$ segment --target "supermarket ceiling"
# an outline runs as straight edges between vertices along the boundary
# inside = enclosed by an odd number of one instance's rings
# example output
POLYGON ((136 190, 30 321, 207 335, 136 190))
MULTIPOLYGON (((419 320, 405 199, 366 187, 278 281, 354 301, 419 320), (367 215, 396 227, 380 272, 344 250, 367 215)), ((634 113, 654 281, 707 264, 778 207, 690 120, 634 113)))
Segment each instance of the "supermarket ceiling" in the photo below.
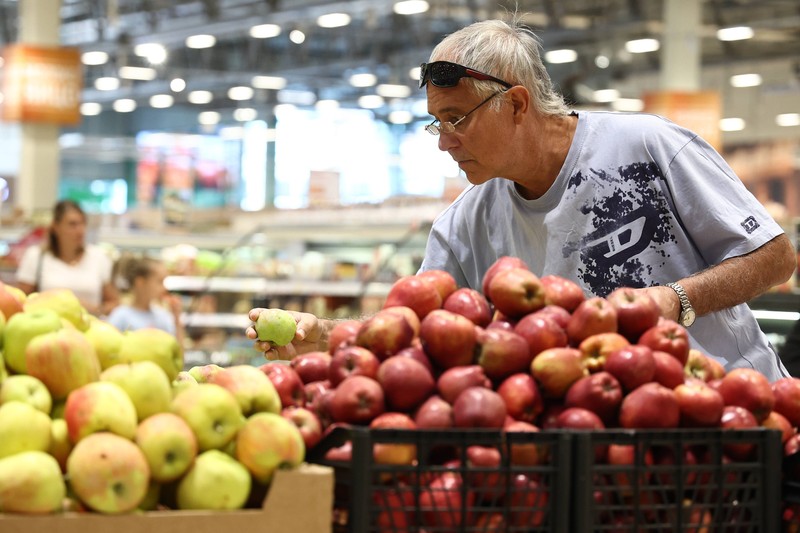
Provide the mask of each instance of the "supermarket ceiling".
MULTIPOLYGON (((408 71, 423 61, 442 36, 478 19, 506 18, 515 10, 542 37, 545 51, 568 48, 577 51, 577 61, 549 65, 554 81, 574 102, 591 105, 596 90, 614 88, 632 92, 657 82, 659 53, 626 53, 625 43, 633 39, 662 37, 663 0, 428 0, 425 12, 401 15, 399 6, 411 8, 421 3, 387 0, 62 0, 61 44, 81 47, 83 52, 106 52, 106 62, 86 66, 84 100, 109 107, 120 98, 134 100, 139 108, 148 106, 150 96, 170 93, 176 105, 197 105, 199 109, 234 109, 245 105, 229 89, 246 86, 243 97, 249 107, 267 106, 291 98, 306 102, 333 99, 344 105, 357 105, 358 98, 384 88, 384 109, 401 105, 407 92, 411 99, 422 97, 408 71), (119 78, 119 88, 98 90, 97 78, 119 78), (191 39, 199 35, 213 36, 213 45, 194 49, 191 39), (336 13, 348 15, 347 25, 325 24, 325 16, 336 13), (204 91, 206 103, 186 104, 192 91, 204 91), (161 58, 146 53, 140 45, 161 44, 161 58), (360 84, 351 77, 355 74, 374 74, 373 81, 360 84), (185 90, 177 91, 169 83, 176 77, 185 81, 185 90)), ((704 0, 702 7, 701 43, 704 87, 730 91, 729 76, 764 69, 759 95, 800 95, 800 0, 704 0), (716 35, 720 28, 751 26, 752 38, 725 42, 716 35)), ((0 46, 17 40, 17 1, 0 0, 0 46)), ((740 98, 748 108, 754 106, 750 98, 740 98)))

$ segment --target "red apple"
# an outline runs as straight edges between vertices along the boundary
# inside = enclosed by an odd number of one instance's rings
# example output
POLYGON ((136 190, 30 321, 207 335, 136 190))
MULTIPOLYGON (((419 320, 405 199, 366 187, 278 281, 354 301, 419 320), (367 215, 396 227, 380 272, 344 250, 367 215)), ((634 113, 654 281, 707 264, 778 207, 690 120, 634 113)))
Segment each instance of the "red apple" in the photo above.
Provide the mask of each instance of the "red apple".
POLYGON ((677 358, 665 352, 656 350, 652 352, 655 363, 655 374, 653 380, 668 388, 673 389, 685 381, 684 367, 677 358))
POLYGON ((514 332, 521 336, 527 341, 532 359, 542 351, 546 349, 558 347, 565 347, 569 344, 566 332, 553 318, 535 312, 524 316, 518 321, 514 327, 514 332))
POLYGON ((617 312, 615 307, 603 297, 590 297, 582 302, 572 313, 566 331, 571 343, 577 345, 590 336, 601 333, 617 332, 617 312))
POLYGON ((440 429, 453 427, 453 413, 451 404, 444 400, 441 396, 433 395, 428 398, 417 410, 414 416, 414 420, 418 428, 436 428, 440 429))
POLYGON ((384 392, 379 383, 373 379, 363 376, 352 376, 347 378, 332 392, 333 396, 330 402, 330 410, 333 421, 356 424, 365 424, 370 422, 377 416, 385 411, 385 403, 384 392))
POLYGON ((471 445, 466 448, 467 468, 466 481, 469 488, 474 489, 479 498, 494 501, 502 496, 504 489, 504 476, 501 469, 502 455, 498 449, 490 446, 471 445))
POLYGON ((497 392, 503 399, 507 409, 508 415, 517 420, 534 423, 544 408, 542 396, 534 379, 529 373, 517 373, 508 377, 500 383, 497 388, 497 392))
POLYGON ((353 319, 338 322, 335 324, 328 334, 328 350, 331 355, 332 353, 343 344, 350 345, 354 344, 356 335, 363 322, 353 319))
POLYGON ((650 382, 640 386, 625 396, 620 407, 619 418, 619 425, 624 428, 652 429, 671 428, 678 427, 680 420, 680 407, 674 391, 654 382, 650 382))
POLYGON ((305 444, 306 450, 310 450, 319 443, 322 437, 322 425, 319 419, 313 412, 306 408, 302 407, 287 407, 281 411, 281 416, 294 423, 299 430, 305 444))
POLYGON ((489 285, 496 274, 501 271, 513 268, 521 268, 528 269, 527 265, 521 258, 510 256, 501 256, 488 268, 483 277, 482 282, 482 293, 488 297, 489 292, 488 289, 489 285))
POLYGON ((437 380, 437 389, 441 397, 446 401, 452 405, 459 394, 464 390, 470 387, 479 386, 487 388, 491 388, 492 384, 481 366, 477 365, 469 365, 450 368, 442 373, 437 380))
POLYGON ((779 379, 772 383, 771 387, 775 401, 774 406, 774 410, 787 418, 792 425, 796 427, 800 426, 800 379, 793 377, 788 377, 779 379))
POLYGON ((675 395, 678 401, 680 411, 681 427, 718 427, 725 403, 720 393, 706 384, 703 380, 695 378, 687 378, 685 383, 681 384, 674 388, 675 395))
POLYGON ((383 309, 364 321, 356 336, 355 344, 373 352, 381 361, 387 358, 410 345, 415 335, 413 327, 402 313, 393 312, 383 309))
POLYGON ((573 281, 563 277, 555 275, 546 275, 541 277, 541 282, 544 288, 546 305, 554 305, 562 308, 571 313, 587 298, 579 285, 573 281))
POLYGON ((299 375, 290 365, 280 362, 267 362, 258 367, 270 380, 278 393, 283 408, 293 407, 303 407, 305 404, 306 396, 303 382, 299 375))
POLYGON ((462 509, 467 508, 466 524, 471 523, 472 519, 471 513, 474 506, 474 493, 467 491, 465 497, 462 488, 462 477, 456 472, 445 472, 433 480, 428 486, 423 488, 419 496, 419 510, 421 514, 423 525, 430 527, 436 531, 458 531, 462 523, 462 509))
POLYGON ((416 275, 409 275, 401 278, 396 281, 389 290, 383 306, 385 308, 397 306, 404 306, 409 307, 414 310, 421 321, 430 312, 436 309, 440 309, 442 304, 442 299, 436 285, 432 279, 416 275))
POLYGON ((615 423, 623 397, 622 387, 617 379, 611 373, 601 371, 581 378, 574 383, 567 391, 564 402, 567 407, 579 407, 590 411, 596 414, 607 427, 615 423))
POLYGON ((717 363, 714 359, 697 349, 690 349, 688 353, 686 361, 684 365, 684 374, 687 376, 700 379, 707 382, 718 379, 724 376, 724 368, 722 375, 717 377, 715 374, 715 370, 712 366, 712 362, 717 363))
POLYGON ((542 352, 535 356, 531 364, 531 373, 539 385, 541 390, 546 398, 562 398, 573 383, 582 377, 588 374, 583 364, 580 351, 573 348, 552 348, 542 352))
POLYGON ((662 318, 656 325, 644 331, 639 338, 638 343, 648 346, 653 350, 663 351, 672 354, 685 366, 689 355, 690 343, 688 333, 684 327, 674 321, 662 318))
POLYGON ((411 533, 415 531, 414 524, 414 492, 412 487, 402 484, 387 486, 381 486, 373 490, 373 501, 374 507, 378 512, 375 523, 379 531, 391 531, 395 533, 411 533))
POLYGON ((310 405, 320 396, 325 392, 330 391, 332 388, 330 381, 326 379, 326 380, 317 381, 308 383, 303 386, 305 398, 305 404, 310 405))
POLYGON ((337 462, 352 463, 352 441, 346 441, 343 445, 332 448, 326 452, 324 457, 325 461, 337 462))
POLYGON ((556 322, 565 331, 571 317, 571 313, 562 307, 554 305, 547 305, 531 314, 535 316, 545 316, 556 322))
POLYGON ((547 488, 528 474, 518 473, 513 476, 511 483, 511 492, 508 498, 508 507, 510 511, 508 518, 509 529, 503 529, 503 531, 531 530, 530 528, 541 528, 548 510, 549 494, 547 488))
POLYGON ((542 308, 545 304, 544 288, 536 275, 526 268, 513 268, 499 271, 489 283, 487 296, 497 310, 512 318, 518 318, 542 308))
POLYGON ((589 372, 596 372, 604 369, 606 359, 611 352, 630 345, 628 340, 620 334, 612 332, 604 332, 595 334, 585 338, 579 343, 578 348, 582 355, 582 362, 589 372))
MULTIPOLYGON (((510 457, 512 465, 531 466, 541 464, 546 460, 547 454, 546 449, 535 442, 527 442, 525 443, 517 443, 511 445, 510 457)), ((516 420, 512 420, 504 424, 503 429, 506 433, 537 433, 540 431, 538 427, 530 423, 516 420)))
POLYGON ((491 329, 498 329, 506 331, 514 331, 515 322, 505 318, 499 317, 494 317, 492 320, 484 329, 490 330, 491 329))
POLYGON ((545 430, 550 429, 558 429, 557 418, 567 407, 559 399, 554 401, 546 402, 545 407, 539 419, 539 427, 545 430))
POLYGON ((431 312, 422 320, 419 337, 424 350, 433 363, 443 369, 472 364, 476 345, 476 326, 472 321, 461 315, 443 309, 439 309, 431 312))
POLYGON ((618 332, 625 336, 631 343, 636 343, 641 335, 647 330, 657 325, 661 315, 659 305, 646 292, 629 287, 621 287, 612 291, 606 298, 617 309, 618 332))
MULTIPOLYGON (((759 426, 758 422, 754 415, 747 409, 743 407, 734 405, 725 405, 720 421, 720 427, 723 429, 753 429, 759 426)), ((723 445, 723 451, 727 456, 736 461, 743 461, 749 459, 752 455, 755 449, 755 443, 728 443, 723 445)))
MULTIPOLYGON (((373 459, 376 464, 403 465, 411 465, 416 461, 417 453, 417 448, 414 444, 385 443, 378 441, 373 446, 373 459)), ((403 413, 393 412, 385 412, 374 418, 370 424, 370 429, 402 429, 411 430, 417 427, 413 420, 407 415, 403 413)))
POLYGON ((472 288, 464 287, 456 290, 451 294, 444 301, 442 308, 448 311, 464 316, 469 319, 475 324, 482 327, 486 327, 492 321, 492 311, 489 303, 486 297, 478 291, 472 288))
POLYGON ((334 388, 345 379, 352 375, 363 375, 374 379, 377 377, 378 369, 381 363, 376 355, 369 350, 360 346, 352 345, 345 345, 333 352, 329 367, 328 379, 334 388))
POLYGON ((381 363, 377 373, 377 380, 383 389, 388 407, 395 411, 409 412, 415 409, 436 391, 436 383, 430 372, 420 363, 408 357, 394 356, 387 359, 381 363))
POLYGON ((453 404, 453 415, 454 427, 471 428, 503 428, 507 413, 506 407, 501 396, 493 390, 482 387, 470 387, 460 393, 453 404))
POLYGON ((419 337, 412 340, 412 344, 396 353, 395 355, 398 356, 408 357, 419 362, 425 366, 433 375, 434 369, 430 359, 425 352, 419 339, 419 337))
MULTIPOLYGON (((558 416, 555 421, 554 428, 600 431, 604 430, 606 426, 598 415, 590 410, 579 407, 570 407, 563 410, 558 416)), ((608 446, 597 443, 595 445, 595 463, 602 463, 606 457, 608 446)))
POLYGON ((441 302, 443 302, 454 292, 459 288, 454 277, 447 271, 434 269, 422 272, 416 275, 419 277, 429 279, 432 281, 440 297, 441 302))
POLYGON ((795 429, 786 417, 776 411, 772 411, 766 419, 761 424, 761 426, 770 429, 774 429, 781 432, 781 441, 783 444, 796 433, 795 429))
POLYGON ((764 375, 752 368, 735 368, 728 372, 721 380, 719 390, 726 405, 737 405, 748 409, 755 417, 759 424, 767 417, 775 404, 775 400, 770 383, 764 375))
POLYGON ((330 427, 334 422, 331 410, 331 405, 334 395, 334 389, 326 388, 314 394, 313 400, 307 402, 305 407, 317 416, 324 430, 330 427))
POLYGON ((477 349, 476 356, 476 362, 483 368, 486 375, 493 380, 500 380, 512 374, 529 369, 533 357, 526 340, 521 336, 515 333, 496 329, 491 330, 479 329, 476 334, 477 349))
POLYGON ((315 351, 299 355, 294 358, 290 361, 290 366, 297 372, 304 384, 328 379, 329 367, 331 359, 331 355, 327 352, 319 351, 315 351))
POLYGON ((633 485, 634 481, 633 474, 639 473, 639 486, 647 486, 651 471, 648 467, 652 466, 654 462, 652 449, 639 445, 612 443, 607 447, 607 463, 615 467, 616 473, 612 476, 617 489, 623 496, 632 496, 633 485))
POLYGON ((651 349, 645 345, 635 344, 616 349, 607 355, 605 360, 604 369, 615 377, 620 383, 624 391, 631 391, 637 387, 653 380, 656 372, 656 363, 651 349))
POLYGON ((384 312, 398 314, 404 317, 413 331, 413 337, 417 337, 419 334, 421 321, 415 311, 409 307, 405 306, 394 306, 383 309, 384 312))

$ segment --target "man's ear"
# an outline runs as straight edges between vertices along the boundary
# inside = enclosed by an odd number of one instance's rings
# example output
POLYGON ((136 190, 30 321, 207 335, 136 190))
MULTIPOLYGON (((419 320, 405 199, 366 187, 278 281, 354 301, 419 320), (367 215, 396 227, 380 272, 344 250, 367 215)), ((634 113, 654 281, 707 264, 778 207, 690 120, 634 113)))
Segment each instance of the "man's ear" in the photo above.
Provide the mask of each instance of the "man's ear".
POLYGON ((513 109, 514 117, 515 121, 521 121, 524 116, 531 111, 531 96, 528 90, 523 86, 517 85, 507 90, 507 93, 510 99, 513 109))

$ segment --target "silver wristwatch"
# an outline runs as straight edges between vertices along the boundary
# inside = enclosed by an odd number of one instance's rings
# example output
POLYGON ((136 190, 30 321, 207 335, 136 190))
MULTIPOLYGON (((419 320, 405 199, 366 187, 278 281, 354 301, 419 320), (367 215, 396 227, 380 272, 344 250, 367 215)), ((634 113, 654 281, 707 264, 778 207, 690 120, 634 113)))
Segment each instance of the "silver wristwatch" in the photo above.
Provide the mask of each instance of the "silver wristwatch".
POLYGON ((684 289, 679 283, 668 283, 666 285, 675 291, 679 298, 681 309, 678 321, 681 325, 688 328, 693 324, 696 318, 696 314, 684 289))

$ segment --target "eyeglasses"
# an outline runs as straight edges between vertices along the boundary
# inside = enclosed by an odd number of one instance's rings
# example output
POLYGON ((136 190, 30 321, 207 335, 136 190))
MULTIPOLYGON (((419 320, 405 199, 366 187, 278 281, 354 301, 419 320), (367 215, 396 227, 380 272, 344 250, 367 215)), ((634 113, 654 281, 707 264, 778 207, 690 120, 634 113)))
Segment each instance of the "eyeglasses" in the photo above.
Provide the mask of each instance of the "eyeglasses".
POLYGON ((420 67, 420 75, 419 88, 423 88, 429 80, 435 87, 446 88, 455 87, 461 78, 468 77, 484 81, 492 81, 501 84, 507 89, 512 87, 512 84, 488 74, 454 63, 446 61, 437 61, 430 63, 422 63, 420 67))
POLYGON ((488 102, 497 95, 505 93, 508 89, 505 89, 494 93, 485 99, 472 109, 462 116, 454 121, 441 122, 437 119, 425 126, 425 130, 432 135, 436 136, 442 133, 450 134, 454 132, 457 125, 464 121, 467 117, 488 102))

